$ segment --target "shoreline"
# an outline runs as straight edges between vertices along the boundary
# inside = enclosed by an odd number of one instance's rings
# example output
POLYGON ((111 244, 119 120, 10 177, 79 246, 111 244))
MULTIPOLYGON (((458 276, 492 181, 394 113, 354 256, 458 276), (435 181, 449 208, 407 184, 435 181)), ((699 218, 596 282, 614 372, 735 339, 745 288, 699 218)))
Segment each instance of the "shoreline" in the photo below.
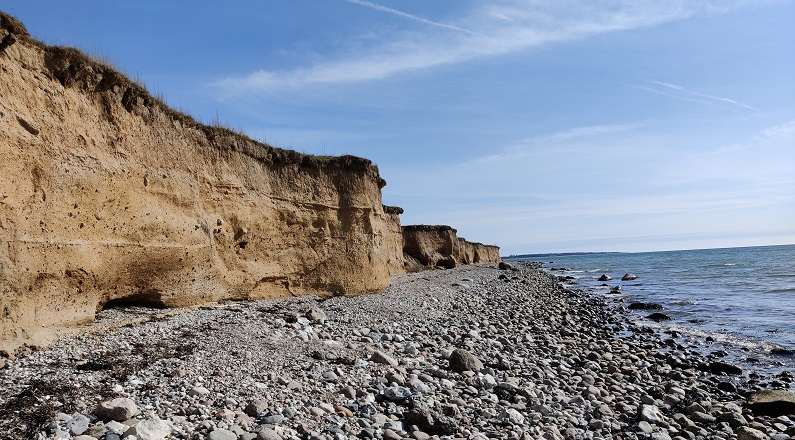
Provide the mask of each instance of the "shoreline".
POLYGON ((755 438, 756 432, 784 439, 795 436, 795 423, 752 414, 746 401, 748 393, 793 381, 791 374, 776 378, 745 372, 739 375, 715 374, 736 371, 709 359, 678 341, 678 335, 639 327, 630 314, 597 295, 564 287, 551 275, 528 264, 516 264, 515 271, 477 265, 401 275, 381 294, 323 299, 311 297, 224 303, 165 313, 161 310, 135 308, 106 310, 90 328, 108 325, 106 331, 87 331, 58 340, 51 346, 11 362, 0 373, 0 438, 37 438, 39 430, 50 431, 42 438, 55 438, 73 427, 94 438, 115 439, 114 429, 154 439, 168 429, 171 438, 255 439, 410 438, 570 438, 755 438), (122 427, 94 420, 95 408, 100 402, 119 397, 130 399, 140 412, 122 427), (142 322, 114 326, 128 318, 142 322), (469 354, 450 354, 457 349, 469 354))

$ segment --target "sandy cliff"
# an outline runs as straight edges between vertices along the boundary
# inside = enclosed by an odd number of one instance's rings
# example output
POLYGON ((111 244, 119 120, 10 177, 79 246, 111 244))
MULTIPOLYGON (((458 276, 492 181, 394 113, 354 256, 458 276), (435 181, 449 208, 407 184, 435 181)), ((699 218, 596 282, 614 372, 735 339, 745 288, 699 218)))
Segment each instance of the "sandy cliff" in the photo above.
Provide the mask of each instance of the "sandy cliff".
POLYGON ((97 309, 114 300, 132 300, 166 306, 181 306, 227 298, 255 298, 323 291, 358 293, 382 289, 403 266, 401 230, 397 210, 383 208, 380 191, 384 183, 371 161, 353 157, 314 157, 270 147, 223 128, 205 126, 167 107, 118 72, 71 49, 46 46, 27 37, 23 28, 8 17, 0 17, 0 228, 0 342, 30 338, 47 326, 91 320, 97 309))
POLYGON ((438 267, 451 268, 461 264, 486 263, 496 263, 500 261, 499 251, 498 247, 468 241, 463 238, 457 237, 457 232, 454 228, 444 225, 410 225, 402 227, 403 235, 403 249, 407 271, 413 271, 438 267))

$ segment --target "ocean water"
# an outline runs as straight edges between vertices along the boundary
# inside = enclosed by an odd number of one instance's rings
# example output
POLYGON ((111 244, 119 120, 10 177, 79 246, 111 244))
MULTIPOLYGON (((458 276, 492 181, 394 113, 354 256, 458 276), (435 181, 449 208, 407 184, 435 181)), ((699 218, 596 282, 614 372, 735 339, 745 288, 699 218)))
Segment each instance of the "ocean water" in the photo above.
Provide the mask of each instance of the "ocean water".
POLYGON ((628 305, 632 302, 651 302, 663 305, 663 312, 674 319, 657 324, 644 318, 652 311, 632 312, 640 323, 654 327, 670 328, 693 338, 703 339, 706 352, 727 351, 732 360, 772 371, 795 368, 795 355, 777 352, 781 349, 795 350, 795 245, 636 253, 555 254, 540 256, 528 256, 521 259, 543 262, 546 269, 566 269, 552 271, 557 275, 572 276, 577 279, 576 285, 617 300, 622 299, 628 305), (603 273, 613 277, 606 288, 597 278, 603 273), (638 279, 631 281, 620 281, 625 272, 637 275, 638 279), (610 287, 621 286, 621 294, 610 294, 610 287))

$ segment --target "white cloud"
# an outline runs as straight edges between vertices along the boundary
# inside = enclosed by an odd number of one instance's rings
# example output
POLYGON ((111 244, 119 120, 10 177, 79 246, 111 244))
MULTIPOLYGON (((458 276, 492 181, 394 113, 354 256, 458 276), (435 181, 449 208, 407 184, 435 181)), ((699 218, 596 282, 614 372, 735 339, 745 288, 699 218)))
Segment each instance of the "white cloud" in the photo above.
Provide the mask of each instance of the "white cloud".
POLYGON ((394 15, 424 24, 458 32, 462 32, 471 35, 475 34, 471 31, 458 26, 453 25, 432 20, 379 4, 373 2, 362 0, 345 0, 349 3, 361 6, 378 11, 394 15))
POLYGON ((757 108, 730 98, 712 95, 689 89, 681 85, 660 81, 653 80, 648 82, 648 86, 635 86, 635 88, 681 100, 693 102, 726 104, 732 106, 755 112, 758 112, 757 108))
POLYGON ((587 142, 590 148, 595 140, 616 134, 629 132, 643 127, 643 123, 631 123, 629 124, 610 124, 576 127, 544 135, 531 137, 518 141, 499 152, 474 159, 474 162, 486 162, 510 159, 537 153, 542 150, 554 149, 556 153, 560 153, 564 150, 576 149, 583 142, 587 142))
MULTIPOLYGON (((390 36, 386 41, 368 49, 336 55, 318 63, 290 70, 259 70, 246 75, 225 78, 215 84, 227 93, 238 93, 296 88, 311 85, 346 83, 381 79, 403 73, 444 65, 465 62, 484 57, 501 55, 553 43, 583 38, 602 33, 647 27, 688 18, 698 14, 720 12, 734 7, 748 0, 671 0, 663 2, 655 0, 499 0, 467 10, 452 26, 472 32, 441 33, 426 29, 390 36)), ((448 25, 391 9, 389 13, 397 13, 423 21, 427 24, 448 25)), ((385 9, 373 3, 362 0, 354 0, 358 4, 385 9)))

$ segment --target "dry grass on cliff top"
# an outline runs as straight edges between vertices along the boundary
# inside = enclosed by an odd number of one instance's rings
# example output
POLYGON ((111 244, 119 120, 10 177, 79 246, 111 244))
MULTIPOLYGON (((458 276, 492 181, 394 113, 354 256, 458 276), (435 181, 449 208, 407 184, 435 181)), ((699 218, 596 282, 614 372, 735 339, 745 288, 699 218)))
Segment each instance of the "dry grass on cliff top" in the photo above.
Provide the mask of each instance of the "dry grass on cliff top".
POLYGON ((0 28, 14 35, 18 39, 41 49, 44 53, 46 65, 52 77, 56 79, 65 87, 75 88, 89 94, 121 97, 121 103, 130 112, 136 105, 157 109, 184 127, 193 128, 203 133, 211 145, 219 149, 238 151, 259 161, 274 165, 294 165, 307 168, 332 168, 344 170, 370 172, 378 179, 381 187, 387 183, 381 178, 377 168, 370 160, 350 155, 336 156, 312 155, 278 147, 253 139, 241 132, 217 123, 210 125, 197 121, 190 115, 175 109, 166 104, 161 96, 154 96, 140 83, 131 79, 107 62, 91 56, 74 47, 52 46, 32 38, 22 22, 7 13, 0 11, 0 28))

